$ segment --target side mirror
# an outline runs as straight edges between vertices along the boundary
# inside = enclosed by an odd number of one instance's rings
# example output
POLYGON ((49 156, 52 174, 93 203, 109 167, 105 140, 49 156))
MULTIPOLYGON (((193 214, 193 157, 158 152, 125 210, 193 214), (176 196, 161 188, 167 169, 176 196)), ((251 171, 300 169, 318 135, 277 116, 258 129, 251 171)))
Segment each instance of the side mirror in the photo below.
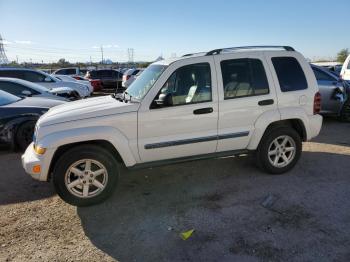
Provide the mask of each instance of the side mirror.
POLYGON ((52 82, 52 79, 50 77, 46 77, 44 80, 44 82, 52 82))
POLYGON ((166 94, 160 94, 158 99, 156 100, 155 101, 157 105, 157 106, 162 107, 168 107, 173 105, 173 103, 172 94, 170 93, 166 94))
POLYGON ((28 97, 32 96, 32 93, 28 90, 23 90, 21 93, 26 96, 28 97))

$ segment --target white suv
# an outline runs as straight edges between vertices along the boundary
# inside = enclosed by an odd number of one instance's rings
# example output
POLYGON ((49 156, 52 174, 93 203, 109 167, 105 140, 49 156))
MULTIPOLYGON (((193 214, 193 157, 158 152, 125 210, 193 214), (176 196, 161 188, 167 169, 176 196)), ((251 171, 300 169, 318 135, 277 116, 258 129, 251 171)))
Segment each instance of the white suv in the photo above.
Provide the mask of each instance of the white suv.
POLYGON ((27 149, 22 158, 23 168, 34 178, 41 181, 47 181, 52 178, 57 192, 65 201, 73 205, 84 206, 97 203, 107 198, 116 186, 119 174, 119 166, 124 165, 129 168, 146 167, 188 160, 242 154, 255 151, 258 165, 262 170, 272 174, 279 174, 290 170, 296 163, 301 155, 302 142, 319 135, 323 119, 318 113, 320 109, 320 97, 316 80, 313 71, 302 55, 290 47, 265 46, 218 49, 206 53, 190 54, 180 58, 160 61, 151 64, 123 94, 94 98, 70 103, 51 109, 39 119, 35 130, 34 141, 27 149))

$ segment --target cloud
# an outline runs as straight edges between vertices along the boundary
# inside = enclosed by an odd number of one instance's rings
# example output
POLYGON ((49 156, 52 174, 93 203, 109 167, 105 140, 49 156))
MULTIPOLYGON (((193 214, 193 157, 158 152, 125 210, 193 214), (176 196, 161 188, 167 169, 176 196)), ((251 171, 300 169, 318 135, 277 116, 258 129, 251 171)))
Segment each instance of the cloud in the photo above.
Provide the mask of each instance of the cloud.
POLYGON ((23 44, 28 45, 34 44, 32 41, 28 40, 15 40, 15 43, 19 44, 23 44))
POLYGON ((97 49, 101 47, 96 46, 92 46, 93 49, 97 49))
POLYGON ((3 41, 0 41, 1 43, 6 45, 13 44, 13 42, 5 40, 1 40, 3 41))

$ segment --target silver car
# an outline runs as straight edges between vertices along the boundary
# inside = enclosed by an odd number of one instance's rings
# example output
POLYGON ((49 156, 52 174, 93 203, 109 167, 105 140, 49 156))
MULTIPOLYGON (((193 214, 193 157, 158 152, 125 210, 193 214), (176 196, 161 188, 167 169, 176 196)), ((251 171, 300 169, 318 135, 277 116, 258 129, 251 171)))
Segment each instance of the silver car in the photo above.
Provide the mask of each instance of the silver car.
POLYGON ((350 104, 348 99, 350 92, 350 88, 349 84, 330 72, 330 71, 324 68, 315 65, 311 65, 316 77, 319 88, 319 92, 321 93, 321 114, 326 115, 334 115, 338 116, 342 120, 346 121, 350 121, 350 104))
MULTIPOLYGON (((49 89, 40 85, 27 81, 19 79, 13 78, 8 78, 0 77, 0 90, 7 92, 11 94, 22 98, 29 97, 39 97, 57 100, 66 101, 70 101, 68 98, 69 92, 67 96, 67 88, 55 88, 49 89)), ((71 92, 75 92, 72 89, 71 92)))

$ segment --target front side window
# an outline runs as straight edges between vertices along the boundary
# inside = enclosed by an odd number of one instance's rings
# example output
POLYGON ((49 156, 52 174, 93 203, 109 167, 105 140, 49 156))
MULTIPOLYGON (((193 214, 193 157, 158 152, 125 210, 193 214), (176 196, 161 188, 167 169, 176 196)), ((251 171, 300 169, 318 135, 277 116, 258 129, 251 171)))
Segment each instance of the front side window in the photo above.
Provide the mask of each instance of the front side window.
POLYGON ((308 86, 305 75, 298 61, 293 57, 273 57, 272 62, 276 72, 278 79, 281 91, 284 92, 294 91, 307 89, 308 86))
POLYGON ((224 95, 224 99, 228 99, 251 96, 269 94, 269 87, 264 67, 260 59, 249 59, 245 58, 243 59, 239 59, 227 60, 221 61, 221 68, 223 81, 224 95))
MULTIPOLYGON (((169 106, 174 106, 198 103, 204 102, 208 102, 212 100, 211 74, 210 65, 207 63, 200 63, 184 66, 178 69, 171 75, 158 94, 155 99, 153 105, 154 107, 169 106), (165 104, 164 101, 168 101, 165 104)), ((139 77, 141 78, 145 72, 139 77)))

